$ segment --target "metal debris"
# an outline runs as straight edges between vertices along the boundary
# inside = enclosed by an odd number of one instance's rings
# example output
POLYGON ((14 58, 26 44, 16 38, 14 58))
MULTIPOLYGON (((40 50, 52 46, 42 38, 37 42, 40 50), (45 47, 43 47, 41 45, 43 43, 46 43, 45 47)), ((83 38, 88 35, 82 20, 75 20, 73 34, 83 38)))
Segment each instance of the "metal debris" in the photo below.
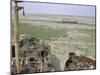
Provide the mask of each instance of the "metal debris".
MULTIPOLYGON (((51 61, 50 54, 50 48, 49 44, 45 41, 42 41, 42 43, 40 43, 40 40, 34 37, 30 37, 32 38, 26 38, 22 40, 20 40, 20 49, 19 47, 20 51, 20 66, 21 64, 20 69, 21 69, 20 73, 22 74, 26 74, 40 72, 49 72, 54 71, 54 66, 51 61)), ((12 68, 12 73, 16 74, 16 69, 15 62, 16 60, 14 56, 13 53, 14 55, 14 49, 15 49, 13 44, 12 49, 12 53, 13 51, 12 56, 13 54, 12 58, 12 66, 11 64, 12 68)))
POLYGON ((76 54, 74 53, 69 53, 69 57, 65 64, 65 66, 64 70, 67 71, 81 70, 86 70, 95 69, 96 67, 96 61, 92 59, 85 56, 79 55, 81 56, 76 56, 76 54))

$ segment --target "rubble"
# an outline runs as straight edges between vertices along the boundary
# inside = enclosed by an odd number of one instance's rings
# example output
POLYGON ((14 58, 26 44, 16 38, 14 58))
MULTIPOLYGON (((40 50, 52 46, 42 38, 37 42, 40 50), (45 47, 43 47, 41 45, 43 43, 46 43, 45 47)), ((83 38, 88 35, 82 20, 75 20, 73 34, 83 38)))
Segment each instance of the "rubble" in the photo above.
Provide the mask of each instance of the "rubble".
MULTIPOLYGON (((26 74, 40 72, 49 72, 54 71, 54 66, 51 61, 50 54, 51 56, 50 52, 50 48, 49 44, 45 41, 42 41, 42 43, 40 43, 40 40, 34 37, 30 37, 32 38, 25 38, 21 40, 20 41, 20 49, 19 47, 20 51, 20 66, 21 64, 20 69, 21 69, 20 73, 22 74, 26 74)), ((15 61, 15 55, 14 51, 15 49, 13 44, 12 49, 12 56, 13 54, 12 59, 12 64, 11 65, 12 69, 12 73, 15 74, 16 74, 16 68, 15 63, 16 59, 15 61)))
MULTIPOLYGON (((20 42, 20 49, 19 47, 20 51, 20 74, 28 74, 32 73, 45 72, 54 72, 55 70, 55 66, 51 57, 52 55, 50 51, 50 46, 46 41, 37 39, 38 38, 32 37, 30 38, 25 38, 21 40, 20 40, 19 44, 20 42)), ((82 70, 86 70, 95 69, 96 67, 96 61, 88 57, 81 55, 77 55, 73 52, 71 52, 70 51, 69 56, 68 60, 65 63, 64 71, 69 71, 82 70)), ((13 44, 12 47, 12 52, 11 65, 12 75, 16 75, 16 64, 15 60, 16 62, 15 55, 15 48, 13 44)), ((57 66, 59 66, 58 64, 57 66)), ((55 60, 55 57, 54 58, 55 60)))
POLYGON ((64 70, 67 71, 81 70, 86 70, 95 69, 96 67, 96 61, 92 59, 85 56, 79 55, 81 56, 76 56, 76 54, 72 52, 73 53, 69 53, 69 57, 65 64, 65 66, 64 70))

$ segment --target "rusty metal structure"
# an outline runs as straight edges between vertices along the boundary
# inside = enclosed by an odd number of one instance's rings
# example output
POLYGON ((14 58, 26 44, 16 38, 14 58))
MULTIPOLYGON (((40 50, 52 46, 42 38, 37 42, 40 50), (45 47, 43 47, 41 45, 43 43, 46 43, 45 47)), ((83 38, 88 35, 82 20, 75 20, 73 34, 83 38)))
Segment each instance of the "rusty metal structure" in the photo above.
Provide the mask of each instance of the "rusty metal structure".
MULTIPOLYGON (((46 41, 38 39, 33 35, 33 37, 25 37, 24 39, 20 39, 19 36, 19 19, 18 12, 21 10, 23 10, 23 15, 25 15, 24 11, 24 7, 20 6, 18 6, 18 3, 23 1, 15 1, 17 0, 14 1, 15 5, 13 8, 14 10, 14 44, 12 46, 12 50, 11 65, 12 75, 21 74, 28 74, 32 73, 45 72, 50 72, 55 71, 54 66, 52 62, 51 57, 50 46, 46 41)), ((92 69, 94 69, 96 68, 96 65, 95 60, 93 60, 87 57, 83 56, 76 56, 76 54, 74 53, 69 53, 69 59, 66 61, 64 69, 65 71, 74 70, 92 69)), ((62 22, 65 23, 72 23, 76 24, 78 22, 76 21, 69 21, 68 19, 64 18, 62 22)))
POLYGON ((69 57, 67 61, 65 62, 65 66, 64 70, 66 71, 70 71, 81 70, 89 70, 97 68, 96 67, 96 61, 92 59, 85 56, 79 55, 81 56, 77 56, 75 53, 71 52, 73 53, 69 53, 69 57))
MULTIPOLYGON (((54 66, 51 61, 50 54, 51 56, 50 49, 50 45, 45 41, 40 42, 40 40, 34 37, 30 37, 32 38, 26 38, 20 41, 20 49, 19 47, 20 51, 20 62, 19 60, 20 64, 20 72, 18 73, 23 74, 35 73, 42 72, 50 72, 54 71, 54 66)), ((17 69, 15 65, 16 65, 16 58, 15 57, 12 57, 12 71, 15 75, 17 73, 17 69)), ((15 47, 14 49, 14 45, 12 48, 12 51, 14 51, 15 47)), ((13 53, 11 54, 14 56, 13 53)))
POLYGON ((22 9, 23 9, 23 7, 19 7, 18 5, 18 1, 15 1, 15 6, 13 7, 14 11, 14 39, 15 51, 16 65, 16 70, 18 74, 20 71, 20 61, 19 56, 20 58, 20 54, 19 50, 20 52, 19 47, 19 20, 18 11, 22 9))
POLYGON ((24 11, 24 7, 20 6, 18 6, 18 2, 19 3, 23 1, 19 1, 15 0, 15 2, 14 0, 15 6, 13 6, 14 14, 14 44, 12 46, 12 54, 11 63, 12 61, 11 65, 12 75, 16 74, 20 74, 20 73, 24 74, 37 72, 43 72, 54 71, 53 64, 51 63, 50 56, 50 46, 44 41, 43 40, 40 44, 40 40, 35 38, 36 37, 27 38, 20 40, 19 37, 19 19, 18 12, 23 9, 23 15, 25 15, 24 11))

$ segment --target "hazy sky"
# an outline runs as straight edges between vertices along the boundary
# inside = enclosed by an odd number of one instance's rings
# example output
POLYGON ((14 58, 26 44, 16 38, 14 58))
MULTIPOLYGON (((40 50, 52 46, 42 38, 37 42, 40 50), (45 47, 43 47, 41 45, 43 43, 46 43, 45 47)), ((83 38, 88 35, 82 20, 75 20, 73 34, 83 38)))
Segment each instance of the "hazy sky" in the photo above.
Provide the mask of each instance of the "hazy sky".
MULTIPOLYGON (((56 4, 41 3, 26 2, 22 2, 18 4, 21 6, 24 6, 25 12, 26 14, 33 13, 39 14, 37 13, 42 14, 49 14, 64 15, 69 15, 84 16, 95 16, 95 6, 88 6, 74 5, 70 5, 56 4)), ((22 12, 21 10, 20 12, 22 12)))

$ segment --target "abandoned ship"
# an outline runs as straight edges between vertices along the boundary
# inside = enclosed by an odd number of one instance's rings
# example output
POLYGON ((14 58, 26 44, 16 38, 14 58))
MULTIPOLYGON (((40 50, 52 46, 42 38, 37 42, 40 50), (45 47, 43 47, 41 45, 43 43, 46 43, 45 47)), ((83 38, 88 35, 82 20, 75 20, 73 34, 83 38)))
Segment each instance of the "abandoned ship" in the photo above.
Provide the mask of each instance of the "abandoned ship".
MULTIPOLYGON (((20 41, 20 49, 19 47, 20 51, 20 58, 19 56, 20 60, 20 73, 25 74, 39 72, 49 72, 54 71, 54 67, 52 66, 54 66, 51 61, 50 56, 50 48, 49 44, 44 41, 39 42, 41 41, 40 40, 34 37, 30 37, 32 38, 26 38, 20 41)), ((15 60, 16 62, 15 57, 15 48, 13 44, 12 47, 12 55, 11 68, 12 66, 11 70, 12 68, 12 73, 15 74, 16 74, 16 65, 15 60)))

